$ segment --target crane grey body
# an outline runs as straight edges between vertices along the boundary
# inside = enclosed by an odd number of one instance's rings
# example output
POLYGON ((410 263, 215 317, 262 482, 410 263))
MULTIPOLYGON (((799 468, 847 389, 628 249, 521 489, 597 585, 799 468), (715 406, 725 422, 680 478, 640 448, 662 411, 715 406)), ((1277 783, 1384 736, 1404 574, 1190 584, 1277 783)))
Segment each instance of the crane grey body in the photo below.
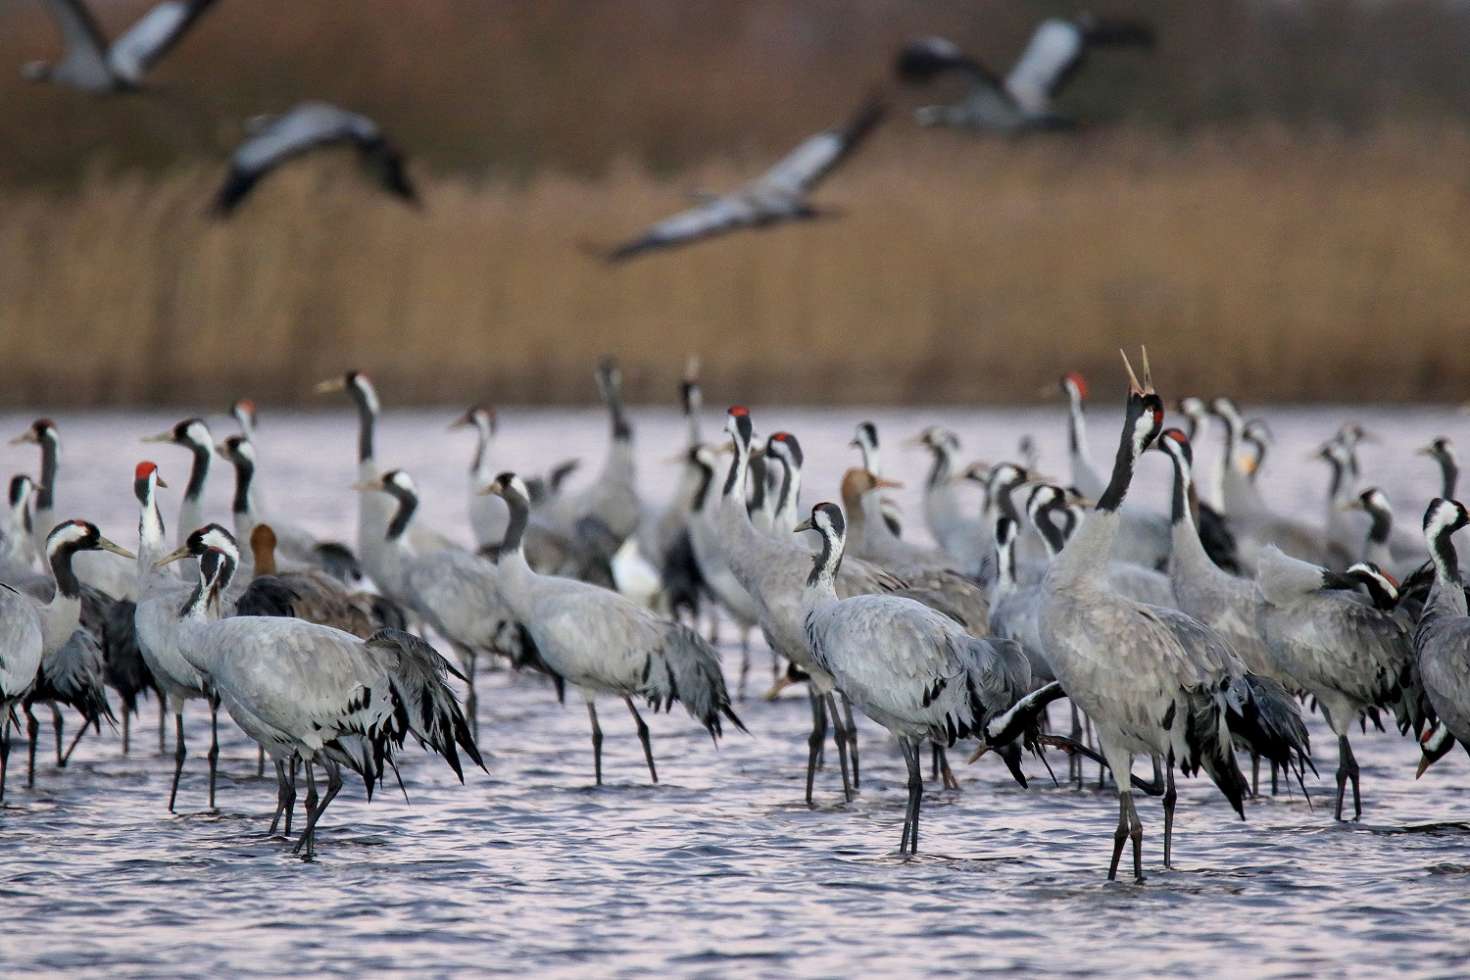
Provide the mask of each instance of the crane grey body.
POLYGON ((1457 554, 1452 542, 1452 534, 1470 523, 1470 514, 1456 501, 1437 498, 1428 506, 1424 521, 1424 535, 1435 568, 1436 584, 1429 603, 1422 614, 1414 636, 1414 645, 1424 691, 1440 722, 1461 744, 1470 745, 1470 619, 1457 554))
POLYGON ((1105 571, 1136 462, 1162 430, 1163 405, 1148 381, 1146 388, 1131 377, 1129 398, 1113 475, 1095 510, 1049 567, 1042 584, 1041 638, 1058 679, 1067 693, 1092 720, 1105 757, 1115 773, 1121 807, 1109 877, 1115 876, 1124 843, 1132 839, 1135 878, 1142 880, 1141 846, 1142 828, 1134 806, 1129 776, 1135 755, 1142 754, 1164 760, 1165 866, 1171 866, 1175 766, 1187 776, 1204 769, 1243 818, 1242 800, 1247 788, 1231 754, 1232 734, 1247 738, 1271 759, 1300 767, 1306 756, 1306 732, 1295 706, 1277 684, 1250 676, 1221 635, 1176 610, 1135 602, 1110 590, 1105 571))
POLYGON ((881 102, 869 101, 845 125, 810 136, 765 173, 729 194, 709 197, 700 204, 657 223, 642 234, 607 251, 606 260, 618 262, 655 250, 678 246, 744 228, 761 228, 792 220, 810 220, 825 214, 807 202, 809 193, 865 139, 884 114, 881 102))
POLYGON ((363 168, 370 170, 383 190, 409 204, 418 204, 417 193, 408 179, 401 152, 386 139, 377 123, 368 117, 322 101, 306 101, 296 105, 281 115, 253 120, 250 133, 232 156, 230 170, 214 201, 213 210, 217 216, 228 217, 251 192, 258 182, 286 162, 315 150, 336 145, 352 145, 363 168))
POLYGON ((206 545, 202 537, 191 536, 191 544, 162 559, 169 562, 191 552, 200 561, 200 581, 176 616, 181 647, 189 663, 203 676, 238 726, 261 745, 276 763, 278 782, 277 816, 294 802, 294 790, 286 779, 286 762, 298 757, 307 767, 309 786, 307 824, 295 849, 312 859, 317 823, 342 786, 340 770, 344 765, 362 775, 368 794, 383 781, 385 762, 390 764, 409 732, 442 756, 463 781, 456 745, 483 769, 482 759, 446 680, 452 669, 424 641, 398 630, 382 630, 365 640, 334 628, 291 618, 238 616, 211 620, 206 611, 228 584, 238 555, 231 539, 222 548, 206 545), (328 771, 326 795, 317 804, 312 768, 319 762, 328 771))
POLYGON ((10 720, 13 709, 23 703, 36 681, 42 660, 44 648, 42 627, 38 609, 26 596, 10 586, 0 583, 0 803, 3 803, 10 748, 10 720))
POLYGON ((919 742, 925 739, 952 746, 956 738, 981 734, 989 721, 1007 710, 1032 687, 1029 665, 1019 644, 1005 639, 980 639, 966 632, 951 619, 912 599, 890 595, 862 595, 838 599, 834 579, 843 559, 845 524, 841 510, 832 504, 819 504, 798 530, 816 530, 823 542, 801 595, 804 623, 813 658, 862 711, 898 737, 908 768, 909 798, 900 852, 916 853, 923 786, 919 760, 919 742))
POLYGON ((601 785, 601 734, 594 701, 599 694, 621 697, 634 717, 652 780, 658 782, 648 730, 634 704, 634 697, 645 699, 657 712, 678 701, 716 740, 721 733, 721 717, 745 729, 731 707, 716 653, 692 628, 660 618, 619 594, 580 581, 538 574, 527 565, 521 539, 529 518, 529 495, 521 479, 503 472, 489 488, 506 501, 511 517, 506 539, 495 561, 501 598, 532 639, 542 662, 551 673, 583 691, 592 725, 596 783, 601 785))

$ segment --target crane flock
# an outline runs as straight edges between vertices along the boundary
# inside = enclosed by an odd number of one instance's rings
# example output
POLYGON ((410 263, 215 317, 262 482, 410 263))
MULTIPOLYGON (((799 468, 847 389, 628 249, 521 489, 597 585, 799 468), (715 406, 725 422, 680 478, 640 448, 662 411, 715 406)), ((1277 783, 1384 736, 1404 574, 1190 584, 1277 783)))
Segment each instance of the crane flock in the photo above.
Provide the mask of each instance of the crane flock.
MULTIPOLYGON (((1036 471, 1036 459, 964 463, 958 436, 933 426, 910 440, 930 454, 922 531, 904 525, 881 495, 898 481, 877 474, 881 433, 871 420, 854 426, 863 465, 848 470, 827 501, 802 503, 804 447, 791 431, 757 438, 753 412, 737 404, 725 414, 722 440, 705 441, 696 362, 678 386, 689 432, 676 493, 658 504, 640 496, 620 368, 608 358, 594 372, 610 423, 603 471, 581 491, 551 477, 499 468, 496 413, 476 406, 454 424, 475 429, 465 527, 414 532, 422 488, 403 468, 379 470, 376 425, 383 408, 371 378, 353 370, 318 387, 349 394, 357 411, 358 541, 332 542, 261 508, 254 403, 238 402, 231 414, 242 431, 216 442, 204 417, 191 417, 141 442, 185 447, 191 462, 171 551, 158 491, 169 488, 154 460, 137 461, 131 493, 139 514, 135 552, 68 512, 59 423, 40 418, 15 441, 39 446, 39 478, 14 477, 0 541, 0 775, 23 727, 32 786, 41 731, 35 708, 51 706, 60 766, 85 732, 121 717, 123 732, 148 696, 175 718, 167 810, 176 809, 188 755, 182 714, 191 701, 209 708, 208 807, 216 807, 220 710, 270 758, 278 784, 271 830, 291 834, 298 779, 306 777, 307 814, 295 848, 312 858, 323 813, 354 772, 371 798, 411 736, 465 779, 464 759, 486 765, 477 732, 495 709, 476 698, 476 677, 498 666, 544 681, 560 701, 570 687, 587 705, 593 751, 590 782, 604 783, 599 699, 617 698, 633 716, 651 782, 659 781, 651 730, 638 702, 660 713, 678 703, 714 739, 747 730, 748 638, 737 684, 728 686, 713 633, 723 623, 762 633, 778 680, 766 697, 804 683, 811 699, 804 800, 813 805, 830 730, 846 801, 863 790, 856 710, 893 734, 907 767, 901 855, 918 851, 924 742, 934 753, 934 777, 958 790, 946 751, 962 739, 1001 759, 1017 783, 1027 787, 1026 757, 1063 749, 1079 789, 1085 758, 1114 773, 1119 807, 1109 878, 1131 841, 1133 878, 1145 878, 1137 792, 1163 797, 1163 867, 1174 865, 1175 776, 1207 775, 1242 819, 1263 787, 1258 762, 1271 766, 1270 793, 1303 791, 1317 768, 1305 720, 1317 712, 1337 742, 1334 819, 1359 819, 1365 807, 1352 730, 1391 723, 1421 739, 1418 774, 1470 738, 1470 616, 1453 534, 1470 523, 1462 504, 1440 495, 1427 504, 1418 551, 1392 548, 1393 509, 1381 488, 1361 486, 1363 429, 1347 425, 1317 450, 1334 461, 1324 496, 1330 513, 1367 512, 1355 547, 1334 528, 1270 510, 1262 494, 1266 441, 1247 468, 1237 458, 1247 430, 1262 434, 1228 398, 1179 400, 1186 429, 1168 427, 1145 351, 1141 380, 1126 363, 1127 396, 1112 469, 1090 495, 1036 471), (1128 498, 1146 452, 1169 459, 1168 506, 1161 514, 1128 498), (1198 445, 1217 427, 1228 450, 1218 496, 1209 504, 1195 477, 1198 445), (236 470, 228 525, 214 521, 203 501, 216 455, 236 470), (1047 719, 1048 704, 1065 696, 1072 707, 1066 736, 1047 719), (69 748, 63 750, 63 709, 82 716, 69 748), (958 491, 979 482, 979 506, 958 491), (1154 529, 1168 528, 1161 556, 1154 529)), ((1070 371, 1062 379, 1073 478, 1093 475, 1082 425, 1087 383, 1070 371)), ((1454 445, 1439 436, 1425 446, 1441 493, 1456 489, 1454 445)))

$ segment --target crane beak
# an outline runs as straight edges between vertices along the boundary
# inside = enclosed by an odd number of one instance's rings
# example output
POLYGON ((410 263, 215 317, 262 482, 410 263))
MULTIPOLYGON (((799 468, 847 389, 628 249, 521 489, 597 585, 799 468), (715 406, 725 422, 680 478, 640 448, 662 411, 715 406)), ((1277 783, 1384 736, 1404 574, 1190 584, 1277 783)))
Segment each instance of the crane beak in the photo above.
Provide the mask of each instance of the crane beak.
POLYGON ((812 530, 814 526, 809 518, 796 525, 793 529, 793 533, 799 533, 812 530))
POLYGON ((174 440, 172 431, 166 431, 153 435, 142 437, 140 441, 146 443, 172 443, 174 440))
POLYGON ((923 447, 928 444, 924 434, 921 434, 905 439, 899 444, 903 447, 909 448, 918 447, 923 447))
POLYGON ((1425 445, 1414 450, 1414 454, 1433 457, 1437 455, 1433 445, 1425 445))
POLYGON ((136 554, 104 537, 99 537, 98 546, 100 550, 112 553, 128 559, 136 559, 136 554))
POLYGON ((359 481, 350 485, 349 489, 359 492, 381 491, 383 488, 381 483, 370 481, 359 481))
POLYGON ((491 483, 481 490, 477 492, 479 496, 499 496, 503 497, 503 493, 501 487, 496 483, 491 483))
POLYGON ((784 674, 775 681, 770 689, 762 695, 762 699, 766 701, 775 701, 785 689, 800 682, 792 677, 788 674, 784 674))
POLYGON ((971 755, 967 760, 967 764, 973 764, 990 751, 991 746, 983 742, 971 755))
POLYGON ((162 488, 168 488, 169 486, 162 476, 155 471, 155 478, 156 486, 162 488))
POLYGON ((178 548, 155 561, 153 566, 156 570, 174 562, 190 556, 190 548, 186 545, 178 548))
POLYGON ((1415 779, 1419 779, 1436 760, 1426 753, 1421 755, 1421 758, 1416 768, 1415 779))
POLYGON ((38 441, 32 430, 27 431, 9 440, 9 445, 20 445, 28 443, 35 443, 38 441))
POLYGON ((344 379, 338 377, 324 380, 316 384, 313 389, 316 394, 329 394, 344 391, 346 386, 344 379))
POLYGON ((879 477, 874 480, 874 489, 902 489, 905 485, 901 482, 887 479, 879 477))
POLYGON ((1349 512, 1357 510, 1366 510, 1366 507, 1362 501, 1356 498, 1342 501, 1335 505, 1335 509, 1341 512, 1349 512))

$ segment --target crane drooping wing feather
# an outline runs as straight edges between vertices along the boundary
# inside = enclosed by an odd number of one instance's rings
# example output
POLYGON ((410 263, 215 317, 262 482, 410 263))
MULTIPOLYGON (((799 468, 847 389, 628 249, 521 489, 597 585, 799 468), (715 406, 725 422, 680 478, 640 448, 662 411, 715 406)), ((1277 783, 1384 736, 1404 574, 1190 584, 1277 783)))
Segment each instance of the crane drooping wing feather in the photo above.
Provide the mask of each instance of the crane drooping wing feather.
POLYGON ((1129 21, 1108 21, 1085 15, 1074 20, 1051 18, 1039 25, 1023 53, 1007 76, 1005 86, 1010 95, 1029 113, 1042 114, 1048 111, 1050 102, 1077 73, 1090 46, 1152 46, 1154 33, 1145 25, 1129 21))
POLYGON ((324 102, 303 102, 265 123, 238 147, 232 157, 230 173, 215 199, 214 209, 217 214, 227 215, 244 199, 259 180, 284 162, 320 147, 350 141, 357 145, 361 153, 370 154, 383 145, 380 130, 370 118, 324 102))
POLYGON ((216 0, 166 0, 153 7, 115 40, 107 52, 107 64, 117 76, 135 84, 139 82, 149 69, 179 41, 196 19, 213 4, 216 0))
POLYGON ((806 139, 754 182, 752 188, 757 196, 775 193, 796 199, 809 192, 859 146, 883 118, 886 108, 880 100, 873 98, 864 103, 847 123, 840 127, 824 131, 806 139))
POLYGON ((42 0, 44 8, 56 23, 62 35, 64 50, 63 56, 54 69, 55 74, 93 80, 103 87, 110 84, 113 78, 106 61, 107 42, 99 27, 82 0, 42 0))
POLYGON ((686 244, 753 224, 756 219, 756 212, 749 202, 738 196, 728 195, 710 199, 694 207, 678 213, 655 224, 642 234, 609 250, 605 258, 610 262, 619 262, 649 251, 686 244))
POLYGON ((895 61, 895 72, 902 81, 924 83, 938 76, 952 72, 965 74, 977 85, 983 85, 996 90, 1001 88, 1001 80, 984 65, 967 55, 953 42, 941 37, 929 36, 910 41, 900 52, 895 61))

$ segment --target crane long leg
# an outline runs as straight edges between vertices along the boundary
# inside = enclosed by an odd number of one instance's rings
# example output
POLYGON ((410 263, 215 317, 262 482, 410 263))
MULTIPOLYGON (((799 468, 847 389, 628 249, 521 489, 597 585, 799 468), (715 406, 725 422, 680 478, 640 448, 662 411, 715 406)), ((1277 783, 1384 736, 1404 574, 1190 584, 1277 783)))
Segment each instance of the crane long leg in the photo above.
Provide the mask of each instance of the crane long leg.
POLYGON ((597 786, 602 786, 602 752, 603 734, 598 721, 595 704, 589 700, 587 706, 592 728, 591 738, 594 752, 595 780, 597 786))
MULTIPOLYGON (((64 767, 66 763, 63 754, 63 741, 64 719, 59 705, 52 703, 51 707, 55 737, 56 764, 58 768, 64 767)), ((83 729, 86 723, 84 718, 83 729)))
POLYGON ((28 763, 27 790, 34 788, 35 766, 35 760, 39 730, 39 723, 29 705, 24 708, 27 724, 27 730, 29 742, 28 749, 28 763))
POLYGON ((860 771, 857 732, 854 716, 850 700, 845 694, 840 694, 843 710, 843 715, 848 746, 850 752, 852 769, 852 784, 854 789, 860 788, 860 771))
POLYGON ((343 784, 339 763, 327 758, 323 764, 327 772, 328 780, 327 789, 320 802, 309 814, 307 826, 303 833, 303 839, 306 843, 306 852, 303 860, 310 861, 314 859, 316 829, 322 815, 340 790, 343 784))
POLYGON ((941 747, 938 742, 931 742, 931 779, 936 781, 940 779, 940 767, 941 747))
MULTIPOLYGON (((304 845, 309 846, 309 840, 314 827, 314 818, 317 806, 318 796, 315 778, 314 762, 308 759, 305 764, 307 779, 307 790, 306 807, 308 818, 306 827, 293 849, 292 854, 300 853, 304 845)), ((307 855, 309 860, 313 851, 308 850, 307 855)))
POLYGON ((216 809, 215 796, 219 750, 218 731, 218 718, 219 702, 218 698, 210 698, 211 736, 211 742, 207 757, 209 767, 208 798, 210 811, 216 809))
POLYGON ((1172 870, 1172 833, 1175 807, 1177 796, 1173 772, 1174 762, 1172 752, 1165 768, 1166 789, 1163 798, 1164 826, 1164 867, 1172 870))
POLYGON ((851 802, 853 798, 852 787, 849 776, 847 742, 847 735, 839 712, 837 707, 835 695, 829 692, 825 697, 828 709, 831 713, 834 738, 834 742, 837 748, 842 776, 844 797, 846 802, 851 802))
POLYGON ((265 755, 263 745, 258 745, 257 768, 257 778, 263 777, 264 773, 265 755))
POLYGON ((809 807, 813 802, 813 787, 815 774, 826 736, 826 728, 825 699, 811 687, 809 694, 811 701, 813 717, 813 727, 808 739, 809 754, 806 778, 805 800, 809 807))
POLYGON ((1259 754, 1256 750, 1251 750, 1250 754, 1252 766, 1251 781, 1251 797, 1259 797, 1259 780, 1260 758, 1259 754))
POLYGON ((939 774, 945 788, 949 790, 958 791, 960 786, 947 760, 947 748, 936 741, 934 745, 939 765, 939 774))
POLYGON ((1340 735, 1339 740, 1340 763, 1336 774, 1337 796, 1335 816, 1341 822, 1345 792, 1345 784, 1350 780, 1352 785, 1354 806, 1354 820, 1361 818, 1361 806, 1359 784, 1359 768, 1346 735, 1340 735))
POLYGON ((182 770, 187 753, 184 735, 183 716, 182 705, 175 713, 176 738, 175 759, 175 769, 173 775, 168 806, 169 812, 174 812, 177 791, 182 770))
POLYGON ((82 737, 86 732, 88 727, 84 719, 83 725, 78 729, 61 758, 60 765, 64 767, 69 761, 74 751, 82 737))
POLYGON ((650 735, 648 727, 637 710, 631 697, 625 696, 624 699, 627 706, 636 722, 638 734, 653 783, 657 785, 658 781, 651 745, 650 735))
POLYGON ((278 783, 277 804, 269 830, 268 836, 276 836, 281 818, 286 809, 288 792, 288 784, 284 762, 276 758, 274 762, 278 783))
POLYGON ((122 722, 122 753, 125 757, 129 754, 130 744, 130 717, 132 712, 128 711, 125 706, 123 713, 122 722))
POLYGON ((166 749, 166 709, 165 698, 161 692, 156 692, 157 696, 159 711, 158 739, 159 753, 162 754, 166 749))
MULTIPOLYGON (((923 781, 919 742, 903 738, 900 743, 908 769, 908 800, 906 810, 904 838, 907 842, 909 855, 916 855, 919 832, 919 814, 923 792, 923 781)), ((903 854, 903 840, 899 851, 903 854)))
POLYGON ((746 699, 747 680, 750 670, 751 651, 750 644, 750 631, 747 626, 741 629, 741 659, 739 677, 737 689, 737 700, 743 703, 746 699))
MULTIPOLYGON (((1083 739, 1082 723, 1080 713, 1075 703, 1069 700, 1071 715, 1072 725, 1069 737, 1075 743, 1081 744, 1083 739)), ((1069 765, 1068 770, 1069 781, 1076 780, 1077 789, 1081 789, 1081 769, 1082 761, 1080 755, 1071 752, 1068 758, 1069 765)))
POLYGON ((11 745, 9 710, 8 705, 5 709, 4 717, 0 717, 0 804, 3 804, 6 778, 11 745))
POLYGON ((285 817, 284 836, 289 838, 293 817, 295 800, 297 795, 296 788, 296 783, 301 761, 300 756, 292 755, 290 762, 285 817))
POLYGON ((474 649, 464 648, 462 659, 466 669, 467 690, 465 704, 465 713, 473 736, 477 741, 479 737, 478 718, 478 701, 476 685, 477 661, 477 654, 474 649))

